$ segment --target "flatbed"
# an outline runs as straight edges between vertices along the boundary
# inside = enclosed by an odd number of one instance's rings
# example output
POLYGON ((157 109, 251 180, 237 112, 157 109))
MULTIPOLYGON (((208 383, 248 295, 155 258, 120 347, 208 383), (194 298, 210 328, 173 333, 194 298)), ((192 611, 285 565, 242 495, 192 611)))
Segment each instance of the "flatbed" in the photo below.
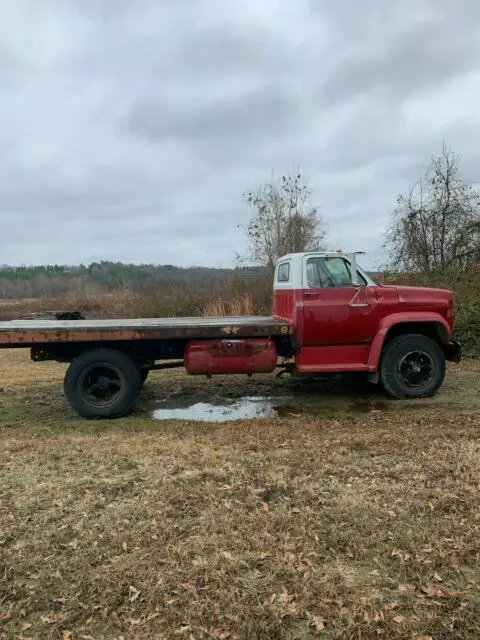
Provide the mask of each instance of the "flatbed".
POLYGON ((15 320, 0 322, 0 348, 24 347, 30 345, 53 343, 99 342, 145 340, 220 338, 235 337, 257 337, 284 336, 289 334, 291 328, 289 324, 272 316, 243 316, 235 317, 218 317, 149 318, 141 319, 62 320, 15 320))

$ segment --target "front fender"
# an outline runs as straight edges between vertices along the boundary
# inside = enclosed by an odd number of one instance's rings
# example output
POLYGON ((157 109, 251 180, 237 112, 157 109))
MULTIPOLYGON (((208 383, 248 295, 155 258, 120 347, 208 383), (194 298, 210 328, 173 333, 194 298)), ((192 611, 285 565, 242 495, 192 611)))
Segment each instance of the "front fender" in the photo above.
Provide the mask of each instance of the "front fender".
POLYGON ((368 362, 368 371, 373 372, 377 371, 383 346, 388 333, 394 326, 399 324, 420 323, 425 323, 434 324, 439 328, 443 343, 447 345, 451 334, 451 330, 447 320, 438 313, 432 312, 409 312, 407 313, 397 313, 384 317, 380 323, 379 328, 372 342, 368 362))

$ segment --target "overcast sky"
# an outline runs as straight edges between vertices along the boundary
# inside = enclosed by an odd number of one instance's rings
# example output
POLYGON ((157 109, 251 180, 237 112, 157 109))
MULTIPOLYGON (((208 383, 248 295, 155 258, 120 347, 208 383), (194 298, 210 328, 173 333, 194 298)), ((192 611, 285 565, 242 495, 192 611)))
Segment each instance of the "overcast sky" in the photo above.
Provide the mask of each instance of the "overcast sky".
POLYGON ((375 265, 383 232, 398 193, 409 188, 432 153, 441 150, 442 139, 462 155, 465 178, 480 182, 480 1, 471 0, 241 0, 0 0, 0 163, 0 264, 75 263, 106 259, 186 265, 229 266, 246 245, 237 225, 248 221, 249 212, 242 199, 242 192, 298 165, 314 189, 314 201, 327 217, 331 247, 367 250, 366 266, 375 265))

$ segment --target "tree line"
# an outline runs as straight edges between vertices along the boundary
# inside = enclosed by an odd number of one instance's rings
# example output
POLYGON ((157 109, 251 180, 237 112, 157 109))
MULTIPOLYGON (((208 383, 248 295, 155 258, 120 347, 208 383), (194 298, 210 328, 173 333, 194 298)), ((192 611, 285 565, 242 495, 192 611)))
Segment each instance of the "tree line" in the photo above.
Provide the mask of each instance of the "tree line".
POLYGON ((0 266, 0 299, 8 299, 78 297, 122 290, 128 290, 142 293, 157 288, 180 288, 187 291, 213 290, 224 285, 233 279, 257 279, 264 271, 264 267, 239 267, 232 269, 212 269, 200 267, 183 268, 170 265, 140 265, 103 261, 87 265, 71 266, 58 265, 10 267, 5 265, 0 266))

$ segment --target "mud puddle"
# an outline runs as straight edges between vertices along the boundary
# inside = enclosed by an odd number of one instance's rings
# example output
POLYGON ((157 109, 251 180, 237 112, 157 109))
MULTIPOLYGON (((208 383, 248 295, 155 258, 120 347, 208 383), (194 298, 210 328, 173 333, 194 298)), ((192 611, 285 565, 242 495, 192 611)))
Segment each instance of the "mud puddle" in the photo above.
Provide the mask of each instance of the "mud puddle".
POLYGON ((222 422, 276 417, 288 419, 299 417, 346 419, 363 414, 432 411, 479 412, 480 408, 479 380, 477 372, 449 370, 445 384, 435 397, 419 400, 393 400, 376 387, 349 389, 337 381, 295 380, 280 380, 265 377, 254 380, 236 377, 205 381, 186 379, 166 381, 157 387, 162 401, 155 403, 156 389, 152 384, 152 393, 148 408, 156 420, 182 420, 212 422, 222 422))
POLYGON ((152 417, 157 420, 178 420, 212 422, 225 422, 229 421, 281 417, 296 417, 308 415, 315 417, 328 417, 348 414, 384 411, 390 408, 389 403, 373 398, 318 397, 281 395, 268 396, 260 395, 233 398, 226 397, 204 398, 173 397, 162 401, 152 413, 152 417))
POLYGON ((209 422, 221 422, 250 419, 271 418, 279 415, 288 399, 280 397, 248 396, 234 399, 219 398, 212 401, 194 402, 185 398, 168 400, 163 402, 161 407, 153 412, 152 417, 157 420, 183 420, 209 422))

